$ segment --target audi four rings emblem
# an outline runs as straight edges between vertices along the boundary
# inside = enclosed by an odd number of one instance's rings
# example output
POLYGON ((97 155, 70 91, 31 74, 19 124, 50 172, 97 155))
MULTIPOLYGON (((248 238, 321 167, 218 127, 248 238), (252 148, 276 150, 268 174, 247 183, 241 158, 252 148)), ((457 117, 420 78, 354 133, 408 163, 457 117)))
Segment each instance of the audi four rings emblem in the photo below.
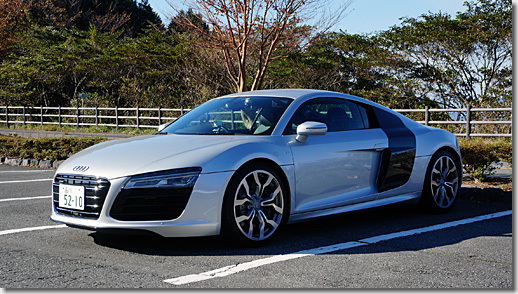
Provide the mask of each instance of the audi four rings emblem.
POLYGON ((86 171, 89 169, 89 166, 75 166, 73 169, 73 171, 85 172, 86 171))

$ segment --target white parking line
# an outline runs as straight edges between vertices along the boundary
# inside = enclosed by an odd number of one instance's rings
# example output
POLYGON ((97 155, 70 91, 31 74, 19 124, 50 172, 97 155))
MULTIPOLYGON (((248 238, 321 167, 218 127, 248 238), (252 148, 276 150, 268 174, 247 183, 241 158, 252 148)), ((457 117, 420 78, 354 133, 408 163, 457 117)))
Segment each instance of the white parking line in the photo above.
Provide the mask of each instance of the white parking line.
POLYGON ((18 229, 14 229, 10 230, 0 231, 0 235, 5 235, 23 232, 40 230, 53 229, 59 228, 63 228, 68 227, 65 225, 54 225, 50 226, 46 226, 32 227, 18 229))
POLYGON ((370 245, 383 241, 439 230, 467 224, 505 216, 513 214, 511 210, 501 212, 455 221, 445 223, 421 228, 366 238, 358 241, 354 241, 315 248, 287 254, 278 255, 244 263, 236 264, 203 273, 190 275, 164 280, 164 282, 176 285, 180 285, 197 282, 214 278, 223 277, 254 268, 278 262, 309 256, 328 253, 332 252, 361 246, 370 245))
POLYGON ((49 195, 51 196, 42 196, 26 197, 14 198, 0 199, 0 202, 17 201, 27 200, 42 199, 46 198, 50 198, 53 196, 49 195))
POLYGON ((35 179, 33 180, 25 180, 9 181, 0 181, 0 184, 15 183, 19 183, 34 182, 49 181, 53 181, 53 179, 35 179))

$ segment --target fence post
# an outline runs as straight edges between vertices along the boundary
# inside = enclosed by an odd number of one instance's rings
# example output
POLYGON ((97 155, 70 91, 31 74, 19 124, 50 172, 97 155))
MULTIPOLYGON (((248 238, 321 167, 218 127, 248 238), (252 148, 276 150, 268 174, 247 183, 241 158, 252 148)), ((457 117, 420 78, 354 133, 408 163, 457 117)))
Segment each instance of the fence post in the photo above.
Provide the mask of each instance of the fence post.
POLYGON ((234 114, 234 110, 231 110, 231 128, 234 129, 235 129, 235 121, 234 114))
POLYGON ((429 106, 425 106, 425 125, 428 126, 429 126, 430 117, 429 106))
POLYGON ((27 107, 23 106, 23 124, 25 127, 26 123, 26 108, 27 107))
POLYGON ((98 106, 96 106, 95 109, 95 123, 97 127, 99 122, 98 111, 98 106))
POLYGON ((115 107, 116 123, 116 129, 118 132, 119 128, 119 124, 118 111, 118 106, 115 107))
POLYGON ((61 107, 59 104, 58 109, 58 122, 60 128, 62 125, 62 116, 61 107))
POLYGON ((43 107, 44 106, 40 105, 40 122, 43 127, 43 119, 44 121, 43 116, 43 107))
POLYGON ((78 128, 79 126, 79 106, 76 106, 76 124, 78 128))
POLYGON ((467 105, 466 110, 467 108, 466 121, 466 138, 469 139, 470 139, 471 131, 471 105, 467 105))
POLYGON ((162 123, 161 110, 161 106, 159 106, 158 109, 158 121, 159 127, 162 123))
POLYGON ((185 114, 184 113, 184 108, 185 107, 181 106, 181 115, 185 114))
POLYGON ((137 129, 141 128, 140 127, 140 123, 139 116, 140 113, 139 112, 139 106, 137 106, 136 109, 136 119, 137 129))
POLYGON ((11 127, 9 125, 9 114, 8 105, 6 105, 6 124, 7 128, 11 127))

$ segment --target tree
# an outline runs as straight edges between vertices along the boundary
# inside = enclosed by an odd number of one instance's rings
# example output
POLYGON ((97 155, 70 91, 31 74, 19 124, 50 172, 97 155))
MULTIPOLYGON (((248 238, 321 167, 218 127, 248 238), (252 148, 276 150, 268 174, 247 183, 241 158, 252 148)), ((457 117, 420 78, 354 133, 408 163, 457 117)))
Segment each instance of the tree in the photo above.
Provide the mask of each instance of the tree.
MULTIPOLYGON (((26 14, 26 5, 25 1, 21 0, 14 0, 10 1, 0 1, 0 54, 6 50, 11 43, 16 40, 17 37, 14 31, 19 28, 20 23, 24 18, 26 14)), ((0 60, 2 59, 0 55, 0 60)))
POLYGON ((135 37, 139 34, 144 33, 144 30, 153 26, 160 29, 162 25, 160 18, 152 9, 147 0, 138 2, 135 0, 111 0, 107 1, 95 0, 56 0, 62 1, 67 10, 68 15, 73 19, 72 25, 86 31, 92 23, 101 32, 106 32, 113 33, 119 31, 122 37, 135 37))
POLYGON ((431 98, 441 102, 444 107, 483 106, 511 106, 512 97, 512 59, 512 11, 511 0, 479 0, 475 2, 466 2, 467 11, 458 13, 455 19, 443 13, 423 15, 419 18, 405 18, 401 26, 396 26, 381 35, 395 53, 415 64, 414 75, 421 80, 424 86, 428 88, 431 98))
POLYGON ((267 87, 274 88, 311 88, 342 92, 362 97, 390 107, 401 108, 416 108, 435 105, 433 101, 427 99, 425 91, 419 87, 419 80, 413 77, 413 64, 394 54, 383 45, 383 40, 376 36, 349 34, 342 32, 332 32, 321 36, 313 41, 304 52, 293 52, 285 59, 274 61, 267 72, 267 87))
POLYGON ((312 37, 318 32, 325 32, 342 17, 345 10, 348 6, 349 1, 333 12, 325 15, 326 9, 331 9, 327 0, 318 0, 190 0, 189 5, 194 14, 178 14, 173 20, 180 26, 188 28, 198 36, 200 44, 208 48, 215 48, 222 53, 227 72, 234 85, 236 91, 241 92, 248 89, 257 90, 263 87, 265 74, 270 63, 276 59, 285 57, 286 50, 299 49, 307 45, 312 37), (325 21, 311 25, 307 24, 308 20, 315 20, 318 13, 325 21), (205 29, 193 15, 198 17, 209 26, 209 30, 205 29), (254 76, 250 81, 249 76, 254 76))
POLYGON ((25 31, 20 39, 13 44, 13 51, 9 58, 0 62, 0 105, 51 106, 77 106, 82 104, 78 93, 89 93, 84 104, 89 107, 97 106, 104 107, 134 107, 138 106, 178 108, 182 106, 190 108, 214 97, 229 93, 232 86, 220 82, 225 72, 224 63, 214 51, 194 46, 192 40, 187 40, 178 35, 172 35, 153 29, 147 29, 145 33, 135 38, 120 38, 108 32, 102 33, 93 25, 86 31, 75 28, 44 26, 33 24, 25 31))

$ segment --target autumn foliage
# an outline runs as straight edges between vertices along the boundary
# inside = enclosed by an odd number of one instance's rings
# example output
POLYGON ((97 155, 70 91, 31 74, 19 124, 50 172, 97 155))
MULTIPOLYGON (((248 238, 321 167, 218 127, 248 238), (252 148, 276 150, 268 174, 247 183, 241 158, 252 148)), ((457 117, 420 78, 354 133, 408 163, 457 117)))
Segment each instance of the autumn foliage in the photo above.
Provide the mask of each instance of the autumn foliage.
MULTIPOLYGON (((407 18, 387 30, 366 35, 350 34, 344 31, 332 31, 332 24, 343 16, 349 2, 336 0, 344 5, 333 14, 321 9, 328 0, 191 0, 187 10, 178 10, 170 24, 164 25, 146 1, 128 0, 0 0, 0 106, 76 106, 84 103, 88 107, 193 107, 209 99, 232 92, 270 88, 308 88, 337 91, 359 96, 394 108, 489 107, 512 107, 512 6, 510 0, 479 0, 467 2, 463 11, 454 16, 440 13, 427 13, 415 18, 407 18)), ((509 112, 495 117, 480 111, 473 114, 477 120, 510 120, 509 112)), ((437 113, 433 113, 431 120, 445 120, 437 113)), ((462 114, 453 119, 463 120, 462 114)))

